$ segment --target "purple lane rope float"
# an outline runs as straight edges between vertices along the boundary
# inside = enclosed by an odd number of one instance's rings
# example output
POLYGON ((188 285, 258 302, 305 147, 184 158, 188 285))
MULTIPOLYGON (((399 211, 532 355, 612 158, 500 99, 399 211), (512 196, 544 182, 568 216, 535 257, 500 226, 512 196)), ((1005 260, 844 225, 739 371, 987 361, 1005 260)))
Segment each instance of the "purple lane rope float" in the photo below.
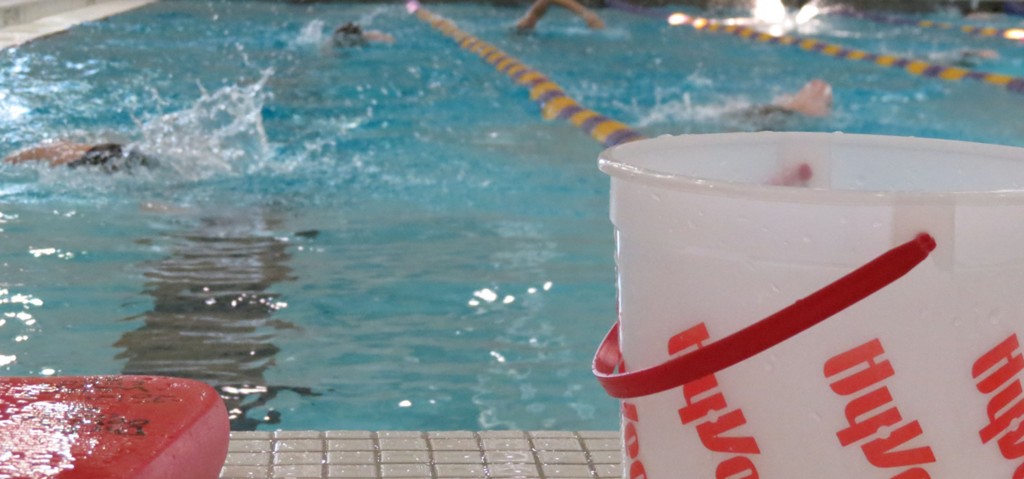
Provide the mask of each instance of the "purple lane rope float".
POLYGON ((566 94, 560 86, 538 71, 528 66, 489 43, 482 40, 459 29, 453 22, 429 11, 414 0, 407 3, 408 11, 453 40, 463 49, 475 54, 520 85, 529 89, 531 99, 540 105, 543 119, 564 119, 579 128, 605 147, 609 147, 646 138, 626 125, 582 106, 566 94))

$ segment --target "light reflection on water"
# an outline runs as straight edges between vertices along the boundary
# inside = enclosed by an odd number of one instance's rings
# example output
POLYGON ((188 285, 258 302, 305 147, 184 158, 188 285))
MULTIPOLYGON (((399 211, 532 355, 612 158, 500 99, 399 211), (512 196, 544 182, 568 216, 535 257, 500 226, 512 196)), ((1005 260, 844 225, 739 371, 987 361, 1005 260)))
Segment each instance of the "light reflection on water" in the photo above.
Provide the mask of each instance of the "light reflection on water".
POLYGON ((163 246, 166 256, 157 261, 140 265, 145 279, 145 293, 152 298, 152 308, 128 320, 142 325, 121 335, 113 346, 124 349, 115 358, 125 360, 122 373, 138 375, 159 375, 203 380, 218 389, 227 406, 233 430, 254 430, 259 424, 280 424, 280 414, 276 411, 260 417, 251 417, 248 410, 267 405, 282 389, 306 396, 315 395, 308 387, 266 384, 265 371, 272 366, 279 348, 273 344, 276 331, 297 326, 274 315, 285 306, 270 290, 279 282, 292 280, 287 242, 270 234, 281 222, 274 214, 257 211, 233 210, 230 214, 200 218, 194 230, 168 232, 166 237, 145 240, 163 246))

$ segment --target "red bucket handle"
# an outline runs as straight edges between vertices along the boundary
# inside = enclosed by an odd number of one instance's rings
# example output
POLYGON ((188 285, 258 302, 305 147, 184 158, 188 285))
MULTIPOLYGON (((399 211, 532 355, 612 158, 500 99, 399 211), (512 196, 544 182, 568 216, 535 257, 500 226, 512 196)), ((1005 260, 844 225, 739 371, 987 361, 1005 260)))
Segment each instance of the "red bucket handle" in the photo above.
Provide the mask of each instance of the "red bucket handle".
POLYGON ((690 353, 670 359, 666 362, 650 368, 627 372, 621 371, 622 359, 619 343, 619 322, 615 323, 599 347, 593 362, 594 374, 610 396, 618 398, 633 398, 665 391, 715 373, 755 355, 800 333, 876 292, 903 276, 924 260, 937 244, 929 234, 921 233, 914 239, 892 249, 832 283, 787 307, 733 334, 690 353))

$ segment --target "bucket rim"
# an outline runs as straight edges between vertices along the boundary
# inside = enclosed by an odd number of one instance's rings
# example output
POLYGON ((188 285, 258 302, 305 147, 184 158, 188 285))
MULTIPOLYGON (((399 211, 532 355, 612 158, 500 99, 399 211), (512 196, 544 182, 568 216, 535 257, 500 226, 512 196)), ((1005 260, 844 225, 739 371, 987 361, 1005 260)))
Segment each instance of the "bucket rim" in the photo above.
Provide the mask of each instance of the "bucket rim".
POLYGON ((664 171, 636 165, 621 157, 641 145, 653 142, 676 142, 681 145, 712 146, 742 143, 746 145, 775 145, 802 140, 835 146, 851 145, 913 149, 1018 160, 1024 163, 1024 148, 1002 145, 943 139, 834 132, 734 132, 667 135, 621 144, 604 150, 599 154, 598 169, 613 178, 640 184, 683 191, 751 199, 783 201, 798 203, 855 203, 860 204, 927 203, 950 204, 988 204, 999 203, 1024 204, 1024 185, 1019 189, 932 191, 875 190, 836 189, 801 186, 788 186, 720 180, 664 171))

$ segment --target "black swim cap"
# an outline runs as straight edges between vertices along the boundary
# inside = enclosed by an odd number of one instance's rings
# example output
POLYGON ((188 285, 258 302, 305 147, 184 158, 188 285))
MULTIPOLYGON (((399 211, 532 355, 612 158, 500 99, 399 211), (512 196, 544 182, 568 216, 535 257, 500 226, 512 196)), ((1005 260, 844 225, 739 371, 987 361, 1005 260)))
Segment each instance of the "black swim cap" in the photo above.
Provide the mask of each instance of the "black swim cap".
POLYGON ((347 35, 361 35, 362 33, 361 27, 353 22, 347 22, 335 30, 335 34, 341 33, 347 35))

